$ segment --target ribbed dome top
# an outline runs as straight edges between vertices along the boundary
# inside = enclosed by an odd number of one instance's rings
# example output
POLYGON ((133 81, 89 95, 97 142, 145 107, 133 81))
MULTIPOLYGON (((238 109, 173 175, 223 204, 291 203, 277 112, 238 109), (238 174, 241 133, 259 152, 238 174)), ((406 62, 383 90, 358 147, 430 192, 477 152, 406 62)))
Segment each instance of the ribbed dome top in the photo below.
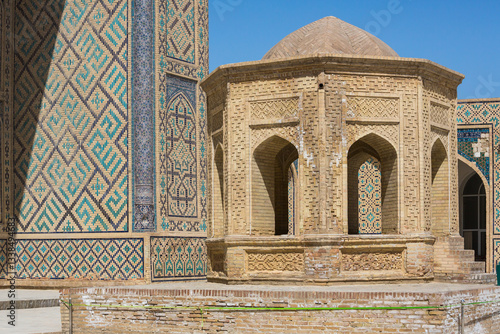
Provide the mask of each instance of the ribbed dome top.
POLYGON ((385 43, 371 34, 357 27, 343 21, 333 16, 329 16, 314 22, 301 28, 287 36, 266 53, 262 60, 286 58, 296 56, 300 56, 318 54, 345 54, 358 55, 398 57, 397 53, 385 43))

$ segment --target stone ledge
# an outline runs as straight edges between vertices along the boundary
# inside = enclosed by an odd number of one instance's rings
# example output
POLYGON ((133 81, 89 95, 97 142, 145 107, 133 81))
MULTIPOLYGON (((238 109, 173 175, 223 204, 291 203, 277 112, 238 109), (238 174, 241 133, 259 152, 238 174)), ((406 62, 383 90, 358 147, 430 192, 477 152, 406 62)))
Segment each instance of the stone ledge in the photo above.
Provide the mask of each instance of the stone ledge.
POLYGON ((322 296, 352 296, 352 294, 361 294, 365 297, 378 298, 385 294, 397 297, 410 296, 441 295, 446 296, 465 291, 472 296, 484 293, 500 293, 500 287, 492 285, 472 284, 444 283, 390 284, 357 284, 347 283, 330 286, 319 286, 271 285, 229 285, 206 282, 169 282, 161 283, 123 287, 118 286, 108 287, 66 288, 59 291, 61 295, 86 293, 99 294, 122 294, 152 296, 188 296, 192 295, 209 296, 219 295, 224 296, 232 294, 240 296, 272 295, 279 296, 287 295, 292 296, 302 296, 306 294, 318 294, 322 296))
MULTIPOLYGON (((459 323, 461 300, 470 303, 498 300, 500 296, 500 287, 457 284, 434 284, 346 285, 333 287, 287 286, 231 286, 209 283, 175 283, 171 284, 141 286, 126 288, 104 288, 66 289, 61 292, 63 300, 71 297, 74 304, 73 313, 73 329, 83 333, 94 333, 100 331, 121 333, 134 331, 191 333, 196 332, 279 333, 286 327, 286 332, 303 333, 322 333, 326 332, 353 333, 379 332, 456 333, 459 323), (99 319, 99 323, 88 323, 89 317, 99 319), (384 309, 372 310, 366 307, 396 308, 391 310, 384 309), (314 310, 321 308, 332 308, 332 310, 314 310), (156 309, 144 309, 146 305, 156 309), (162 305, 171 309, 161 309, 162 305), (133 307, 132 313, 127 307, 133 307), (260 309, 252 312, 252 308, 260 309)), ((478 306, 470 305, 466 310, 466 331, 479 324, 485 333, 498 333, 500 323, 497 304, 483 304, 478 306)), ((68 329, 68 309, 61 307, 63 331, 68 329)))
MULTIPOLYGON (((58 298, 54 299, 44 299, 22 300, 16 300, 15 303, 15 308, 18 309, 45 308, 50 307, 56 307, 60 306, 60 303, 58 298)), ((10 305, 10 301, 0 301, 0 310, 7 310, 11 304, 10 305)))

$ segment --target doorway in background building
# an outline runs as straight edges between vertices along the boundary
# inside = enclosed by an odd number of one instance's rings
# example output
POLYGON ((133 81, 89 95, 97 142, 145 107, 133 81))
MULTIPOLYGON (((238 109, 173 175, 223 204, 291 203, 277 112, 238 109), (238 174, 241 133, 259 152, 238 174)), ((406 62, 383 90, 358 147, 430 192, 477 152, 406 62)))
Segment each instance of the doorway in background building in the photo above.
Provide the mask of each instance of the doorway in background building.
POLYGON ((486 228, 487 224, 487 196, 485 186, 480 176, 470 166, 459 160, 460 200, 460 234, 464 239, 465 249, 470 249, 475 251, 475 261, 486 261, 486 256, 487 234, 486 228))

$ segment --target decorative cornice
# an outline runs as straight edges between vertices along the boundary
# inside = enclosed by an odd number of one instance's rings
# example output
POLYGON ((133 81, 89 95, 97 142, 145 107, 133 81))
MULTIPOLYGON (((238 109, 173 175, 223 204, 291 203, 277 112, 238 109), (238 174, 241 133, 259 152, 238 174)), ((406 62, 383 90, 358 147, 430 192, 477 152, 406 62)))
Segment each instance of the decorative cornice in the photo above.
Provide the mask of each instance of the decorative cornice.
POLYGON ((249 74, 257 75, 278 76, 284 73, 295 71, 332 72, 338 73, 349 72, 355 72, 359 74, 371 74, 417 76, 445 83, 447 85, 455 88, 465 79, 464 75, 429 60, 413 58, 385 57, 347 55, 315 55, 311 56, 301 56, 275 60, 255 61, 224 65, 217 68, 201 83, 203 89, 207 92, 211 90, 214 85, 222 84, 229 81, 246 81, 251 80, 249 74))

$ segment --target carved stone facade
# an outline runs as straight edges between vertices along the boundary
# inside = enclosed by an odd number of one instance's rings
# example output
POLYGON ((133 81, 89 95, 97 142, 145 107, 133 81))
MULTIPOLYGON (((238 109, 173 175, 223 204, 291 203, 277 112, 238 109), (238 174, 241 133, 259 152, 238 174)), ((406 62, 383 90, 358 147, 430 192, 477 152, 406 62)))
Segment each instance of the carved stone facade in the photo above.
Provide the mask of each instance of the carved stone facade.
POLYGON ((208 97, 208 116, 212 121, 209 136, 208 154, 212 162, 208 167, 208 194, 223 193, 223 197, 213 196, 209 203, 207 248, 212 262, 208 269, 208 280, 231 283, 271 281, 313 283, 376 279, 381 280, 422 280, 463 277, 481 272, 469 253, 463 253, 463 240, 459 234, 457 180, 452 176, 457 174, 456 91, 464 76, 430 61, 392 57, 333 55, 307 55, 222 66, 201 83, 208 97), (296 165, 295 200, 292 205, 281 198, 291 195, 287 174, 292 162, 296 165), (213 219, 217 207, 224 207, 222 219, 213 219), (290 212, 292 208, 295 228, 289 234, 290 212))
POLYGON ((383 253, 374 252, 372 253, 343 254, 342 259, 342 271, 369 271, 392 270, 403 270, 403 257, 402 253, 387 252, 383 253))

